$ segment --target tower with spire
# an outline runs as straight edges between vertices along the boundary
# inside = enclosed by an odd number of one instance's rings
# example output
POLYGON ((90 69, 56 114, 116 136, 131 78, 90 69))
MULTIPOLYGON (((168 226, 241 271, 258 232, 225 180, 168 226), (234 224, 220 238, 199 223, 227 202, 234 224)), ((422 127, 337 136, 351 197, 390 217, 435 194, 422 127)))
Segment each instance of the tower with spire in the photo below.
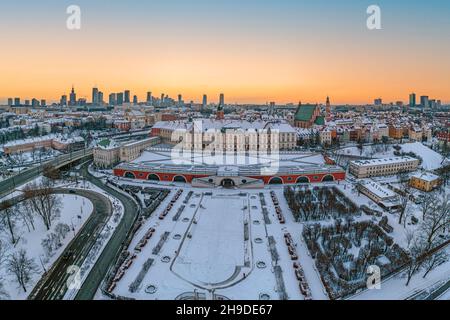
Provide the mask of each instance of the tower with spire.
POLYGON ((217 109, 216 116, 216 120, 224 120, 224 109, 222 104, 219 104, 217 109))
POLYGON ((73 84, 72 87, 69 100, 69 105, 74 106, 77 104, 76 95, 75 90, 73 84))
POLYGON ((224 94, 220 94, 219 102, 216 114, 216 120, 223 120, 224 118, 224 103, 225 105, 224 98, 224 94))
POLYGON ((326 121, 329 122, 331 121, 331 107, 330 100, 329 96, 327 96, 326 103, 326 121))

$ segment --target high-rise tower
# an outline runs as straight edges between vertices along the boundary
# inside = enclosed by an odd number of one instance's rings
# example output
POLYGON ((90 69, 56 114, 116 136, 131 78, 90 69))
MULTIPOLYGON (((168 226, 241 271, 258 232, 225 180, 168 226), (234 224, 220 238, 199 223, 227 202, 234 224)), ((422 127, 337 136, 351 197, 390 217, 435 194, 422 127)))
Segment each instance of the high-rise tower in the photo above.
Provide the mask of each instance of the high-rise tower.
POLYGON ((77 105, 76 92, 75 94, 74 86, 72 86, 72 89, 70 94, 69 103, 70 106, 73 106, 77 105))

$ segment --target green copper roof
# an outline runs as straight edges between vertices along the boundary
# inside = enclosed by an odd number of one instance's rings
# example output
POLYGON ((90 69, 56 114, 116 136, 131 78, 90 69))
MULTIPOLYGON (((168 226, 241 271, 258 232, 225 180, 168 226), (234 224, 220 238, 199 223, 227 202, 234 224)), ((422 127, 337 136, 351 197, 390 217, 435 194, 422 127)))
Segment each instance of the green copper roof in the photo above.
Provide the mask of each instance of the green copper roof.
POLYGON ((111 142, 109 139, 104 139, 98 143, 101 147, 105 147, 104 148, 109 146, 111 142))
POLYGON ((325 118, 322 116, 318 116, 315 121, 315 124, 318 125, 325 125, 325 118))
POLYGON ((309 121, 312 119, 316 106, 317 105, 306 104, 308 105, 300 105, 297 110, 295 117, 295 120, 300 121, 309 121))

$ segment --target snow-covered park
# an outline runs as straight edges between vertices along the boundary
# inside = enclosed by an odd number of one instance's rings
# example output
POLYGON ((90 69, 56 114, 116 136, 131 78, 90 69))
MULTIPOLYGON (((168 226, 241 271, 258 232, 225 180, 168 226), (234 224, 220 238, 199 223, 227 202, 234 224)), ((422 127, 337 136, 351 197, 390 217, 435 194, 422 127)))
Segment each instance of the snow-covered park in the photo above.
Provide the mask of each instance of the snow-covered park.
MULTIPOLYGON (((166 216, 161 217, 178 189, 172 189, 171 193, 152 215, 147 219, 136 233, 128 249, 132 258, 125 260, 124 265, 117 271, 115 283, 111 291, 112 295, 145 300, 168 299, 192 299, 195 295, 200 298, 243 299, 279 299, 284 298, 300 300, 305 298, 300 292, 293 265, 293 261, 286 247, 284 236, 286 225, 280 224, 273 209, 269 190, 244 192, 223 189, 208 191, 183 187, 184 191, 166 216), (267 208, 269 223, 265 218, 261 207, 267 208), (279 269, 280 274, 275 272, 275 265, 279 269)), ((294 235, 301 226, 288 217, 294 235)), ((318 298, 324 298, 320 285, 312 293, 318 298)), ((107 298, 99 293, 98 298, 107 298)), ((312 273, 308 268, 307 277, 312 273)), ((295 237, 296 244, 299 238, 295 237)))
POLYGON ((10 226, 6 218, 6 214, 2 211, 2 222, 0 228, 1 253, 0 251, 0 283, 3 294, 0 298, 25 299, 42 276, 53 264, 86 221, 92 212, 93 206, 90 200, 77 195, 63 194, 54 196, 57 204, 51 220, 51 226, 47 228, 41 217, 23 203, 19 203, 10 209, 10 226), (18 282, 12 259, 20 257, 21 252, 25 254, 29 270, 25 284, 26 292, 18 282))

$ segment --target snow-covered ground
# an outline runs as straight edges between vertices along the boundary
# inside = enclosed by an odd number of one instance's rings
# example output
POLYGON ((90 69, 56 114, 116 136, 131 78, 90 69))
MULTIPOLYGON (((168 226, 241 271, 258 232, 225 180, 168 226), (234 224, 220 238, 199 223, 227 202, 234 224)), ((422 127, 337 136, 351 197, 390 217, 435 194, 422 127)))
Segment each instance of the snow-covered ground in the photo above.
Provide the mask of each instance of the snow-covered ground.
POLYGON ((227 196, 221 197, 203 196, 201 206, 197 211, 194 218, 196 222, 191 225, 188 232, 191 238, 186 238, 183 243, 173 266, 173 271, 182 277, 200 285, 203 284, 212 284, 224 282, 231 278, 238 266, 244 266, 245 256, 245 249, 243 240, 244 236, 244 215, 243 208, 248 206, 248 197, 241 198, 238 194, 235 196, 227 196), (228 203, 227 210, 221 210, 225 200, 228 203))
POLYGON ((7 232, 6 230, 0 230, 0 239, 4 245, 7 245, 6 257, 22 249, 26 251, 28 258, 32 258, 38 267, 38 271, 32 274, 32 278, 28 285, 28 292, 24 292, 17 283, 14 276, 8 273, 6 269, 6 261, 1 264, 0 271, 0 277, 3 281, 4 288, 9 295, 11 299, 25 299, 32 289, 42 276, 44 272, 44 267, 47 271, 56 260, 70 241, 74 238, 74 236, 80 229, 92 212, 93 208, 91 201, 77 195, 58 195, 61 199, 62 205, 60 217, 53 221, 51 229, 47 231, 43 223, 39 217, 35 217, 35 230, 28 231, 24 223, 18 222, 16 232, 20 239, 17 245, 13 246, 9 243, 7 232), (47 236, 55 231, 55 226, 60 223, 66 224, 72 229, 61 242, 62 246, 58 249, 49 257, 46 255, 41 243, 47 236))
MULTIPOLYGON (((261 295, 267 295, 272 299, 278 299, 277 282, 273 269, 274 264, 268 246, 268 236, 274 236, 276 243, 275 247, 279 255, 278 265, 282 268, 282 277, 288 298, 298 300, 303 299, 296 280, 292 262, 284 240, 284 231, 288 228, 295 236, 295 243, 299 243, 301 226, 286 213, 287 225, 281 225, 275 216, 270 196, 269 189, 263 190, 246 191, 217 189, 209 193, 203 189, 183 188, 184 192, 164 220, 158 220, 159 214, 165 209, 177 189, 172 189, 172 192, 136 234, 129 248, 131 253, 150 228, 155 228, 155 232, 117 285, 113 293, 117 295, 139 299, 174 299, 183 294, 197 292, 210 298, 211 290, 217 295, 221 295, 231 299, 259 299, 261 295), (149 258, 154 260, 137 291, 133 293, 128 288, 149 258), (265 225, 259 195, 260 191, 264 194, 272 223, 265 225), (172 219, 190 190, 194 193, 177 222, 172 219), (154 255, 153 250, 165 232, 170 233, 160 252, 154 255), (244 226, 248 221, 249 241, 244 240, 244 226), (155 294, 145 293, 148 286, 153 286, 158 289, 155 294)), ((317 274, 306 266, 306 277, 314 277, 312 283, 315 299, 325 299, 317 274)), ((302 256, 298 262, 303 264, 302 256)))

